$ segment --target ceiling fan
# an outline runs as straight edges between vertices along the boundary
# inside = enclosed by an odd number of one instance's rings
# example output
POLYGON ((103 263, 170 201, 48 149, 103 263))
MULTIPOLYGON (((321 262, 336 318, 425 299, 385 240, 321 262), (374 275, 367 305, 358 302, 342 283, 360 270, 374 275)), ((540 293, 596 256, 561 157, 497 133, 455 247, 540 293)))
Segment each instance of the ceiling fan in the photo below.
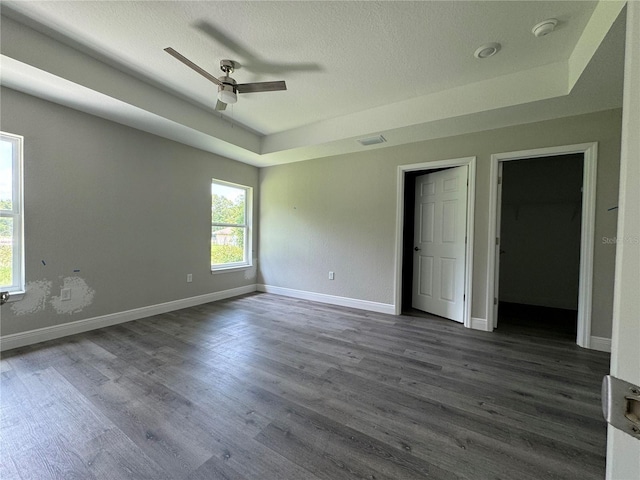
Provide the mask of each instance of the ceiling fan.
POLYGON ((277 91, 286 90, 286 86, 285 81, 259 82, 239 84, 232 78, 229 75, 234 72, 236 65, 232 60, 220 60, 220 67, 224 75, 218 78, 209 73, 170 47, 163 49, 178 60, 206 78, 218 86, 217 103, 215 109, 221 111, 226 109, 227 104, 233 104, 237 102, 237 93, 247 93, 277 91))

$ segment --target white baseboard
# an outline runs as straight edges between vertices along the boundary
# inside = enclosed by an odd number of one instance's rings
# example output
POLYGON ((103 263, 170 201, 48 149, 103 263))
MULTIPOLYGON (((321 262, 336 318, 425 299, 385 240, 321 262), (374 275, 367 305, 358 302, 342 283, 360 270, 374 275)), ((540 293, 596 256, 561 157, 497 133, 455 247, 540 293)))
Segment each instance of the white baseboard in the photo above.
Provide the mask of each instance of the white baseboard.
POLYGON ((488 324, 487 319, 479 318, 475 317, 471 317, 471 324, 470 328, 472 329, 484 331, 490 331, 488 328, 488 324))
POLYGON ((610 338, 591 336, 590 339, 590 349, 611 353, 611 340, 610 338))
POLYGON ((381 313, 395 315, 395 306, 392 304, 388 304, 369 301, 331 295, 305 291, 261 284, 257 284, 258 291, 280 295, 307 300, 341 306, 354 308, 381 313))
POLYGON ((256 291, 256 284, 197 296, 130 310, 52 326, 0 337, 0 351, 16 348, 75 334, 139 319, 228 298, 256 291))

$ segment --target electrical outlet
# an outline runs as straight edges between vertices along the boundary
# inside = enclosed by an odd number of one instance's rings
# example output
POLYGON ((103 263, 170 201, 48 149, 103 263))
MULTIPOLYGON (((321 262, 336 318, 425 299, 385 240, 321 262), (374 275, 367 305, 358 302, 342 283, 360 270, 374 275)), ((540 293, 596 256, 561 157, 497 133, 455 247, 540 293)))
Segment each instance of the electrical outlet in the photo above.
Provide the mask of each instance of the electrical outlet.
POLYGON ((329 274, 329 280, 334 280, 335 276, 333 271, 330 271, 329 274))
POLYGON ((187 274, 187 283, 191 283, 192 281, 192 274, 187 274))
POLYGON ((71 288, 62 288, 61 291, 60 296, 60 300, 62 301, 66 301, 71 300, 71 288))

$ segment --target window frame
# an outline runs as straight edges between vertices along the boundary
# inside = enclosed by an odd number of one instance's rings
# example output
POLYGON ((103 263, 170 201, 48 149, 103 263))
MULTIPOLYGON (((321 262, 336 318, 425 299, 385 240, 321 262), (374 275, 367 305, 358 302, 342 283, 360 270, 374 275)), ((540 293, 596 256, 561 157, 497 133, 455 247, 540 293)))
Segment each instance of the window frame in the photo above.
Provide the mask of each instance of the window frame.
POLYGON ((0 140, 13 143, 12 154, 12 210, 0 210, 0 217, 5 218, 10 218, 13 220, 12 263, 12 285, 0 287, 3 291, 7 291, 13 295, 25 293, 24 217, 24 197, 23 195, 24 187, 23 183, 24 179, 23 173, 24 153, 24 137, 16 134, 0 131, 0 140))
MULTIPOLYGON (((210 219, 211 227, 224 227, 243 228, 245 231, 244 244, 244 260, 240 262, 231 262, 223 264, 210 264, 212 274, 244 269, 253 267, 252 242, 253 196, 253 187, 213 178, 212 177, 211 184, 212 189, 214 184, 227 187, 245 190, 245 201, 244 224, 234 224, 213 222, 213 218, 210 219)), ((210 250, 212 246, 212 238, 209 243, 210 250)))

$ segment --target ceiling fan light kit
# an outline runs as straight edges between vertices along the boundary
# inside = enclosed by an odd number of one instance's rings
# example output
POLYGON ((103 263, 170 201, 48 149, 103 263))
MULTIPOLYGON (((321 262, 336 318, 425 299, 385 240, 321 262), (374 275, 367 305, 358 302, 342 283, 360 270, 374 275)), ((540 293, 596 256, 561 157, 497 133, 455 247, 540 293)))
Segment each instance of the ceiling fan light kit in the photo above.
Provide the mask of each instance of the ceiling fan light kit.
POLYGON ((224 74, 219 79, 212 75, 170 47, 163 49, 169 54, 187 66, 218 86, 217 102, 215 108, 217 110, 225 110, 227 104, 233 104, 237 102, 237 93, 249 93, 279 91, 286 90, 286 86, 285 81, 258 82, 239 84, 229 75, 234 72, 236 65, 232 60, 225 59, 220 61, 220 68, 224 74))
POLYGON ((228 75, 233 73, 235 65, 231 60, 220 60, 220 69, 226 74, 218 79, 221 83, 218 87, 218 91, 217 100, 226 104, 233 104, 237 102, 237 92, 236 88, 237 82, 228 75))
POLYGON ((237 95, 234 86, 230 85, 220 85, 218 88, 218 92, 217 97, 219 101, 228 104, 233 104, 237 102, 237 95))

